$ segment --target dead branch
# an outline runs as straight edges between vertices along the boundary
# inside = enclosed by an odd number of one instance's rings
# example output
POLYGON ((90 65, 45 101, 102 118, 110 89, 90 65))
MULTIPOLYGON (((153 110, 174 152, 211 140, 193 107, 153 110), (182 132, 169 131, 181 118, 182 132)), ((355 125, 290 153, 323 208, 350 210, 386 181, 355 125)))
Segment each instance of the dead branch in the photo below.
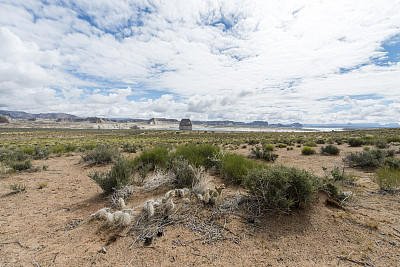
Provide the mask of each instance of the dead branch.
POLYGON ((338 256, 339 259, 337 264, 339 265, 341 259, 342 260, 347 261, 363 266, 370 267, 374 267, 374 265, 373 264, 369 262, 365 262, 354 260, 344 256, 338 256))
POLYGON ((26 246, 22 245, 20 241, 18 240, 19 241, 7 242, 0 243, 0 245, 13 244, 18 244, 20 247, 25 248, 29 248, 26 246))

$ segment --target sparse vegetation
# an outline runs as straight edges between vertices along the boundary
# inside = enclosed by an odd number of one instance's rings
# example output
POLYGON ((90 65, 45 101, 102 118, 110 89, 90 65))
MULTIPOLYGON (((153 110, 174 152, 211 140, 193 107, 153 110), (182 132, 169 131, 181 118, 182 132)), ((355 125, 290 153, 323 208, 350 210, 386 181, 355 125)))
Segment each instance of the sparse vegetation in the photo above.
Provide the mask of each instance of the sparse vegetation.
POLYGON ((41 181, 37 183, 39 189, 41 189, 47 186, 48 185, 48 181, 41 181))
POLYGON ((343 159, 343 161, 347 164, 352 167, 369 168, 376 168, 382 165, 387 155, 387 152, 383 150, 371 150, 369 151, 356 152, 348 153, 343 159))
POLYGON ((26 187, 28 187, 24 184, 19 183, 16 183, 11 185, 10 186, 9 188, 14 192, 17 193, 22 193, 26 192, 26 187))
POLYGON ((305 146, 301 149, 301 153, 304 155, 311 155, 316 153, 314 149, 308 146, 305 146))
POLYGON ((114 164, 109 172, 99 172, 97 171, 93 173, 89 174, 89 177, 95 181, 103 190, 107 194, 111 194, 115 190, 120 189, 126 185, 133 183, 133 173, 134 175, 133 161, 125 158, 119 155, 116 159, 114 164))
POLYGON ((306 203, 313 200, 318 189, 318 178, 311 174, 303 170, 278 165, 267 168, 256 168, 251 170, 244 178, 244 187, 249 190, 249 193, 255 197, 267 207, 272 207, 279 210, 288 211, 293 207, 297 207, 302 203, 306 203))
POLYGON ((352 147, 359 147, 363 145, 365 145, 365 141, 359 138, 349 138, 348 140, 348 144, 352 147))
POLYGON ((270 162, 274 162, 278 157, 278 155, 274 153, 270 150, 265 150, 265 147, 261 148, 257 146, 257 147, 251 149, 251 152, 250 157, 257 159, 261 159, 270 162))
POLYGON ((325 147, 321 147, 321 154, 324 155, 339 155, 340 151, 340 149, 333 145, 328 145, 325 147))
POLYGON ((257 163, 254 162, 241 155, 233 154, 229 153, 225 153, 218 156, 217 168, 222 177, 228 182, 231 182, 237 184, 241 184, 243 181, 243 179, 248 173, 251 170, 258 167, 257 163))
POLYGON ((85 155, 82 156, 83 161, 87 163, 92 164, 98 165, 107 164, 113 162, 118 155, 118 151, 116 146, 108 145, 97 145, 92 151, 88 151, 85 155))
POLYGON ((376 175, 374 180, 379 186, 382 190, 391 191, 396 191, 400 189, 400 170, 387 167, 384 167, 377 170, 376 175))

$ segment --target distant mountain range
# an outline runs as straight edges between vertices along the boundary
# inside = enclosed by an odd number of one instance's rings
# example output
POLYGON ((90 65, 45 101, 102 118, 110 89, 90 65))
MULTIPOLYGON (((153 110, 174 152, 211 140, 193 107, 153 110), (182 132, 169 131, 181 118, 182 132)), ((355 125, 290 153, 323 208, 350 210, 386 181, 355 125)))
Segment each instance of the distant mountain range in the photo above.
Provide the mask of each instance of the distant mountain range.
POLYGON ((35 114, 19 111, 10 111, 0 110, 0 114, 8 116, 12 119, 33 119, 37 118, 44 119, 50 119, 69 118, 77 118, 77 116, 69 114, 63 113, 43 113, 35 114))
MULTIPOLYGON (((24 119, 28 120, 43 119, 53 119, 59 122, 78 122, 103 123, 107 122, 124 123, 141 123, 153 125, 172 124, 179 124, 179 120, 162 118, 142 119, 132 119, 126 118, 122 119, 93 117, 83 118, 73 115, 65 113, 44 113, 34 114, 21 111, 12 111, 0 110, 0 114, 8 116, 12 119, 24 119)), ((286 124, 270 124, 266 121, 240 122, 226 120, 224 121, 192 121, 192 125, 216 126, 227 127, 231 126, 242 127, 274 127, 315 128, 340 128, 349 129, 382 128, 395 128, 400 127, 398 123, 381 124, 377 123, 365 123, 321 124, 302 124, 298 123, 286 124)))

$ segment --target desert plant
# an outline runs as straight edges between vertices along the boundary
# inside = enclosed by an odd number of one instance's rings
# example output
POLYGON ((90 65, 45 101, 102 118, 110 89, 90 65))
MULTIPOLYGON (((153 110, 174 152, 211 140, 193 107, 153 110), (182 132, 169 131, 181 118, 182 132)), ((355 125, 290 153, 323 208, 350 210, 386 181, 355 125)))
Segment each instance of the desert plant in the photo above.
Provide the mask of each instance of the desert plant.
POLYGON ((24 171, 28 170, 32 168, 32 164, 30 160, 24 160, 26 161, 21 161, 11 162, 10 165, 11 168, 16 171, 24 171))
POLYGON ((272 151, 265 150, 263 147, 261 150, 261 148, 257 146, 257 147, 251 149, 251 153, 250 157, 252 157, 256 159, 262 159, 266 161, 274 162, 278 156, 277 154, 270 152, 272 151))
POLYGON ((149 171, 153 170, 157 167, 158 168, 164 169, 168 167, 170 163, 170 158, 169 151, 166 147, 162 146, 158 146, 150 150, 143 150, 141 154, 134 159, 134 163, 137 169, 149 169, 149 171))
POLYGON ((325 140, 323 139, 318 139, 316 142, 316 144, 325 144, 325 140))
POLYGON ((348 144, 352 147, 359 147, 365 144, 365 141, 359 138, 349 138, 347 142, 348 142, 348 144))
POLYGON ((302 154, 305 155, 310 155, 315 154, 315 150, 312 148, 308 146, 304 146, 301 151, 302 154))
POLYGON ((286 148, 287 146, 287 144, 283 143, 278 143, 276 146, 276 147, 281 148, 286 148))
POLYGON ((343 159, 343 161, 347 164, 352 167, 359 167, 363 168, 366 167, 375 168, 381 166, 387 154, 384 150, 372 150, 370 151, 354 152, 346 154, 346 155, 343 159))
POLYGON ((134 171, 133 164, 132 160, 127 159, 119 155, 116 159, 114 164, 109 172, 98 172, 90 173, 89 176, 92 179, 101 187, 106 194, 111 194, 115 190, 119 189, 129 184, 133 183, 133 177, 134 171))
POLYGON ((41 181, 37 183, 39 189, 41 189, 47 186, 48 185, 48 181, 41 181))
POLYGON ((33 159, 48 159, 49 157, 50 152, 47 148, 43 147, 35 147, 34 150, 33 156, 32 154, 33 159))
POLYGON ((234 154, 228 153, 224 153, 218 157, 217 168, 222 177, 228 182, 230 182, 238 184, 242 184, 243 177, 247 175, 249 170, 259 166, 254 162, 241 155, 234 154))
POLYGON ((302 203, 309 202, 313 200, 319 187, 319 181, 317 177, 306 171, 291 167, 287 167, 278 165, 267 168, 256 168, 251 170, 244 178, 244 185, 251 195, 257 198, 259 202, 267 206, 275 208, 279 210, 288 211, 293 207, 297 207, 302 203))
POLYGON ((350 184, 354 184, 358 179, 357 177, 351 174, 346 173, 345 171, 345 167, 342 168, 336 165, 335 165, 331 171, 330 173, 332 177, 335 181, 339 181, 344 182, 350 184))
POLYGON ((191 187, 193 183, 195 175, 195 169, 190 165, 188 160, 181 157, 174 159, 171 165, 171 169, 175 175, 176 177, 175 183, 177 187, 191 187))
POLYGON ((365 151, 370 151, 371 147, 370 149, 370 146, 364 146, 363 149, 365 151))
POLYGON ((191 145, 183 146, 179 146, 174 153, 172 157, 178 158, 180 157, 188 160, 189 164, 195 167, 203 166, 208 169, 213 166, 212 158, 218 153, 220 149, 218 147, 206 144, 200 145, 191 145))
POLYGON ((340 149, 333 145, 328 145, 325 147, 321 147, 321 154, 324 155, 338 155, 340 153, 340 149))
POLYGON ((305 143, 304 142, 304 146, 311 147, 317 147, 317 144, 315 142, 309 141, 305 143))
POLYGON ((114 159, 118 157, 118 151, 117 147, 109 145, 97 145, 92 151, 88 151, 85 155, 82 155, 82 157, 83 161, 88 163, 97 165, 106 164, 110 163, 114 161, 114 159))
POLYGON ((263 147, 264 151, 268 151, 271 152, 275 150, 275 146, 272 144, 265 144, 263 147))
POLYGON ((384 165, 387 166, 392 169, 396 169, 400 170, 400 159, 398 158, 388 157, 390 158, 386 158, 384 162, 384 165))
POLYGON ((384 139, 379 139, 375 142, 375 146, 380 149, 383 149, 388 147, 387 141, 384 139))
POLYGON ((382 190, 393 191, 397 191, 400 187, 400 170, 387 167, 384 167, 377 170, 374 180, 379 186, 382 190))
POLYGON ((26 185, 24 184, 17 183, 10 185, 9 189, 10 188, 13 192, 17 193, 21 193, 26 192, 26 185))
POLYGON ((134 153, 138 152, 137 151, 137 149, 135 145, 128 143, 126 145, 125 143, 122 147, 123 152, 134 153))

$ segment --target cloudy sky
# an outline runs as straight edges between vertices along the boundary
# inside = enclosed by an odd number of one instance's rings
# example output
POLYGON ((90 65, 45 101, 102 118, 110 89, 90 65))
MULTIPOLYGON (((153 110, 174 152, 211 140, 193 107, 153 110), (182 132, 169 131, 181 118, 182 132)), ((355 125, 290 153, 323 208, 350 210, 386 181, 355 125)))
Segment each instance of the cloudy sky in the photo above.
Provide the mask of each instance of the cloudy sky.
POLYGON ((311 0, 239 0, 235 1, 201 0, 25 0, 0 0, 0 109, 33 112, 65 112, 80 116, 98 116, 118 118, 142 118, 163 117, 180 119, 184 117, 199 120, 229 120, 242 121, 265 120, 272 123, 300 123, 400 122, 400 0, 337 0, 333 1, 311 0))

